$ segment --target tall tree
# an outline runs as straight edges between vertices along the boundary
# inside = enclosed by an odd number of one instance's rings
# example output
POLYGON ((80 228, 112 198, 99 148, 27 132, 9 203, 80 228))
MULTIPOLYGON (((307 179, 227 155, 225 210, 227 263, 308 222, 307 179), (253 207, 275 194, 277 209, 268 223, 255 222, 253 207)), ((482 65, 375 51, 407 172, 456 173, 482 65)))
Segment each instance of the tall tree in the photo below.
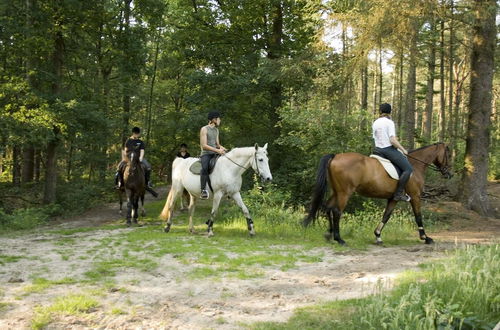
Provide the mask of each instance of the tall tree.
POLYGON ((494 69, 494 63, 496 40, 496 26, 495 21, 497 5, 496 0, 474 0, 473 4, 474 22, 472 32, 473 38, 472 43, 470 92, 468 126, 465 155, 465 170, 462 177, 460 193, 460 198, 466 207, 484 215, 488 215, 490 211, 489 201, 487 191, 488 157, 488 150, 490 143, 490 134, 492 98, 492 85, 494 69))

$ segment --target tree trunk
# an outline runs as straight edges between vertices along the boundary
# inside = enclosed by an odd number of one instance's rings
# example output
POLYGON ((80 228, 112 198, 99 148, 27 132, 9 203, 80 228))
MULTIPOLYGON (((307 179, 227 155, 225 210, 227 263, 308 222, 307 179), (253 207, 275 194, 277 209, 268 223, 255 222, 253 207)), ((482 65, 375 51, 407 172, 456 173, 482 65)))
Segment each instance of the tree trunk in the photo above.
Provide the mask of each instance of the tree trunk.
POLYGON ((39 182, 40 178, 41 168, 41 151, 37 148, 35 151, 34 170, 34 180, 35 182, 39 182))
POLYGON ((378 99, 378 103, 382 103, 383 101, 383 77, 382 58, 382 43, 380 40, 379 46, 378 71, 379 76, 378 77, 379 82, 378 83, 378 92, 379 90, 378 99))
POLYGON ((410 45, 409 68, 407 83, 406 93, 405 112, 406 116, 405 137, 406 147, 410 149, 414 149, 415 123, 415 110, 416 78, 417 37, 417 33, 416 28, 412 34, 412 38, 410 45))
POLYGON ((157 68, 157 64, 159 53, 160 37, 160 33, 158 30, 158 35, 157 37, 155 51, 153 67, 153 71, 151 80, 149 93, 148 106, 146 120, 146 131, 147 129, 146 136, 146 144, 149 142, 151 129, 152 119, 153 97, 154 87, 156 78, 157 68))
POLYGON ((473 26, 473 39, 472 44, 470 92, 468 126, 465 155, 465 163, 459 198, 466 207, 484 215, 488 215, 490 211, 487 189, 488 157, 488 152, 490 141, 490 132, 489 128, 491 124, 492 88, 496 39, 496 0, 475 0, 473 10, 475 18, 473 26))
MULTIPOLYGON (((46 204, 54 203, 56 200, 57 174, 57 150, 60 140, 60 131, 59 127, 55 126, 53 128, 53 135, 47 145, 47 149, 45 169, 45 183, 43 201, 46 204)), ((52 70, 53 78, 51 86, 51 90, 54 100, 60 95, 61 87, 63 63, 64 49, 64 43, 62 31, 62 27, 56 18, 55 26, 56 30, 54 37, 54 48, 52 56, 52 70)))
POLYGON ((403 50, 401 50, 399 61, 399 69, 398 90, 398 99, 397 120, 397 135, 400 136, 402 131, 402 123, 404 110, 403 105, 403 75, 404 57, 403 50))
POLYGON ((34 162, 35 150, 33 146, 28 146, 23 149, 23 155, 22 176, 22 183, 28 183, 33 181, 34 173, 34 162))
POLYGON ((436 50, 435 41, 435 37, 434 39, 436 29, 435 22, 434 18, 432 18, 430 31, 432 36, 430 41, 429 56, 427 71, 427 80, 426 101, 425 110, 423 116, 423 135, 427 143, 431 142, 432 127, 433 107, 434 85, 435 63, 435 54, 436 50))
POLYGON ((18 145, 13 147, 12 156, 12 182, 15 186, 20 185, 21 181, 21 149, 18 145))
POLYGON ((367 110, 368 106, 368 64, 367 59, 364 59, 364 61, 361 74, 361 107, 363 110, 367 110))
MULTIPOLYGON (((123 70, 122 73, 123 77, 122 96, 123 111, 122 120, 123 125, 122 128, 122 145, 124 145, 130 132, 129 123, 130 119, 131 87, 131 82, 130 73, 123 70)), ((125 57, 128 58, 129 57, 127 51, 129 42, 128 41, 131 36, 129 35, 130 31, 130 18, 131 4, 132 0, 125 0, 124 19, 124 30, 126 43, 124 46, 125 53, 125 57)), ((127 59, 125 62, 128 63, 127 59)))
POLYGON ((441 20, 440 25, 440 115, 439 119, 440 124, 439 139, 441 142, 445 140, 446 122, 446 110, 445 87, 444 80, 445 82, 444 61, 444 31, 445 27, 444 20, 441 20))
MULTIPOLYGON (((272 18, 272 29, 269 40, 268 47, 269 51, 267 57, 275 62, 278 72, 280 64, 279 61, 282 57, 283 23, 283 10, 281 1, 276 1, 273 5, 271 16, 272 18)), ((270 101, 271 105, 270 112, 270 117, 271 121, 270 124, 272 131, 279 135, 275 127, 279 119, 278 110, 281 107, 283 98, 282 93, 282 82, 278 79, 271 83, 270 90, 270 101)))
POLYGON ((450 11, 449 32, 448 59, 448 104, 449 110, 448 115, 448 136, 450 139, 450 144, 452 148, 454 147, 456 138, 453 133, 454 122, 459 119, 453 116, 453 109, 454 75, 454 41, 453 10, 454 4, 453 0, 450 0, 450 11))

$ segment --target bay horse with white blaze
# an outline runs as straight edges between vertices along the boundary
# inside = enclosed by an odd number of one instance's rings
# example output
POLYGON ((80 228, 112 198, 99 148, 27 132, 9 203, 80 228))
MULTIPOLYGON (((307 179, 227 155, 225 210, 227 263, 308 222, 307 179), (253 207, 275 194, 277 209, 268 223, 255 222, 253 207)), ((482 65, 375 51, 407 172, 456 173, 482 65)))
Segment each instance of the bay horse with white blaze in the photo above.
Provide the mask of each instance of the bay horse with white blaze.
POLYGON ((124 187, 127 198, 127 213, 126 217, 127 221, 127 226, 131 226, 132 217, 134 225, 138 223, 138 217, 139 199, 144 199, 145 191, 145 179, 144 170, 140 161, 139 150, 131 150, 126 153, 125 159, 126 163, 123 174, 124 187))
MULTIPOLYGON (((318 216, 320 209, 324 208, 329 221, 329 231, 324 235, 329 240, 334 239, 341 245, 345 244, 340 235, 339 223, 341 216, 350 197, 355 192, 367 197, 388 199, 382 220, 374 232, 377 244, 382 244, 381 233, 383 228, 389 219, 397 203, 392 197, 396 189, 397 181, 389 177, 384 168, 378 160, 358 153, 342 153, 336 155, 332 154, 326 155, 321 158, 311 205, 309 212, 303 222, 305 227, 318 216), (325 197, 329 183, 332 191, 331 197, 324 203, 325 197)), ((440 172, 445 178, 451 178, 450 165, 450 153, 448 147, 443 143, 437 143, 408 152, 408 158, 414 170, 405 188, 407 194, 411 197, 410 201, 419 233, 419 237, 427 244, 433 243, 432 239, 425 234, 421 212, 421 195, 424 185, 424 172, 429 166, 440 172)))
MULTIPOLYGON (((207 231, 209 237, 214 235, 213 230, 213 225, 220 202, 223 196, 228 196, 232 198, 241 209, 247 221, 247 227, 251 236, 255 234, 253 221, 248 210, 241 197, 240 191, 242 183, 242 174, 251 167, 264 181, 272 181, 272 175, 268 165, 267 149, 267 142, 264 147, 258 147, 257 144, 253 147, 235 148, 225 154, 218 159, 210 178, 213 201, 210 219, 206 223, 208 226, 207 231)), ((191 173, 190 168, 192 164, 199 160, 198 158, 176 158, 173 163, 172 168, 172 185, 160 217, 167 222, 163 230, 168 233, 172 224, 173 209, 176 199, 183 194, 184 189, 188 191, 190 196, 189 211, 189 229, 192 234, 194 232, 193 221, 193 215, 196 201, 200 196, 200 176, 196 174, 191 173)))

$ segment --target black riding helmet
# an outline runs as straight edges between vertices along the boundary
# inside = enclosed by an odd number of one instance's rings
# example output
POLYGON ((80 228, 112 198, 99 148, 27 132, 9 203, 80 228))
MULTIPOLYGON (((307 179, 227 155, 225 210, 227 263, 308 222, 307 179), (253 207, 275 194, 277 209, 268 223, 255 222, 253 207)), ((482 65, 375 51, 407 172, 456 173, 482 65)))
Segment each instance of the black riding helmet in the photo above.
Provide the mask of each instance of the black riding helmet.
POLYGON ((141 133, 141 131, 139 127, 133 127, 132 129, 132 133, 139 134, 141 133))
POLYGON ((221 117, 219 112, 215 111, 210 111, 208 115, 208 119, 209 121, 216 118, 220 118, 221 117))
POLYGON ((387 103, 384 103, 379 106, 379 110, 381 113, 385 113, 390 114, 392 110, 391 107, 391 105, 387 103))

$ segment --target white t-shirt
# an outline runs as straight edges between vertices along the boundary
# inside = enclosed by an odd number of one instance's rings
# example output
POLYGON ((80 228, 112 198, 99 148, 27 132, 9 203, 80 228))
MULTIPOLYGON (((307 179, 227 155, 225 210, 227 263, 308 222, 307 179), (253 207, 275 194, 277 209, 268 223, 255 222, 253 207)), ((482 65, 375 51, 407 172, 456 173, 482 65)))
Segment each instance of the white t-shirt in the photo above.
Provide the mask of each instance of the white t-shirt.
POLYGON ((391 146, 390 137, 396 136, 395 131, 395 127, 394 122, 390 119, 386 117, 381 117, 374 121, 372 127, 373 137, 375 142, 375 146, 379 148, 385 148, 391 146))

